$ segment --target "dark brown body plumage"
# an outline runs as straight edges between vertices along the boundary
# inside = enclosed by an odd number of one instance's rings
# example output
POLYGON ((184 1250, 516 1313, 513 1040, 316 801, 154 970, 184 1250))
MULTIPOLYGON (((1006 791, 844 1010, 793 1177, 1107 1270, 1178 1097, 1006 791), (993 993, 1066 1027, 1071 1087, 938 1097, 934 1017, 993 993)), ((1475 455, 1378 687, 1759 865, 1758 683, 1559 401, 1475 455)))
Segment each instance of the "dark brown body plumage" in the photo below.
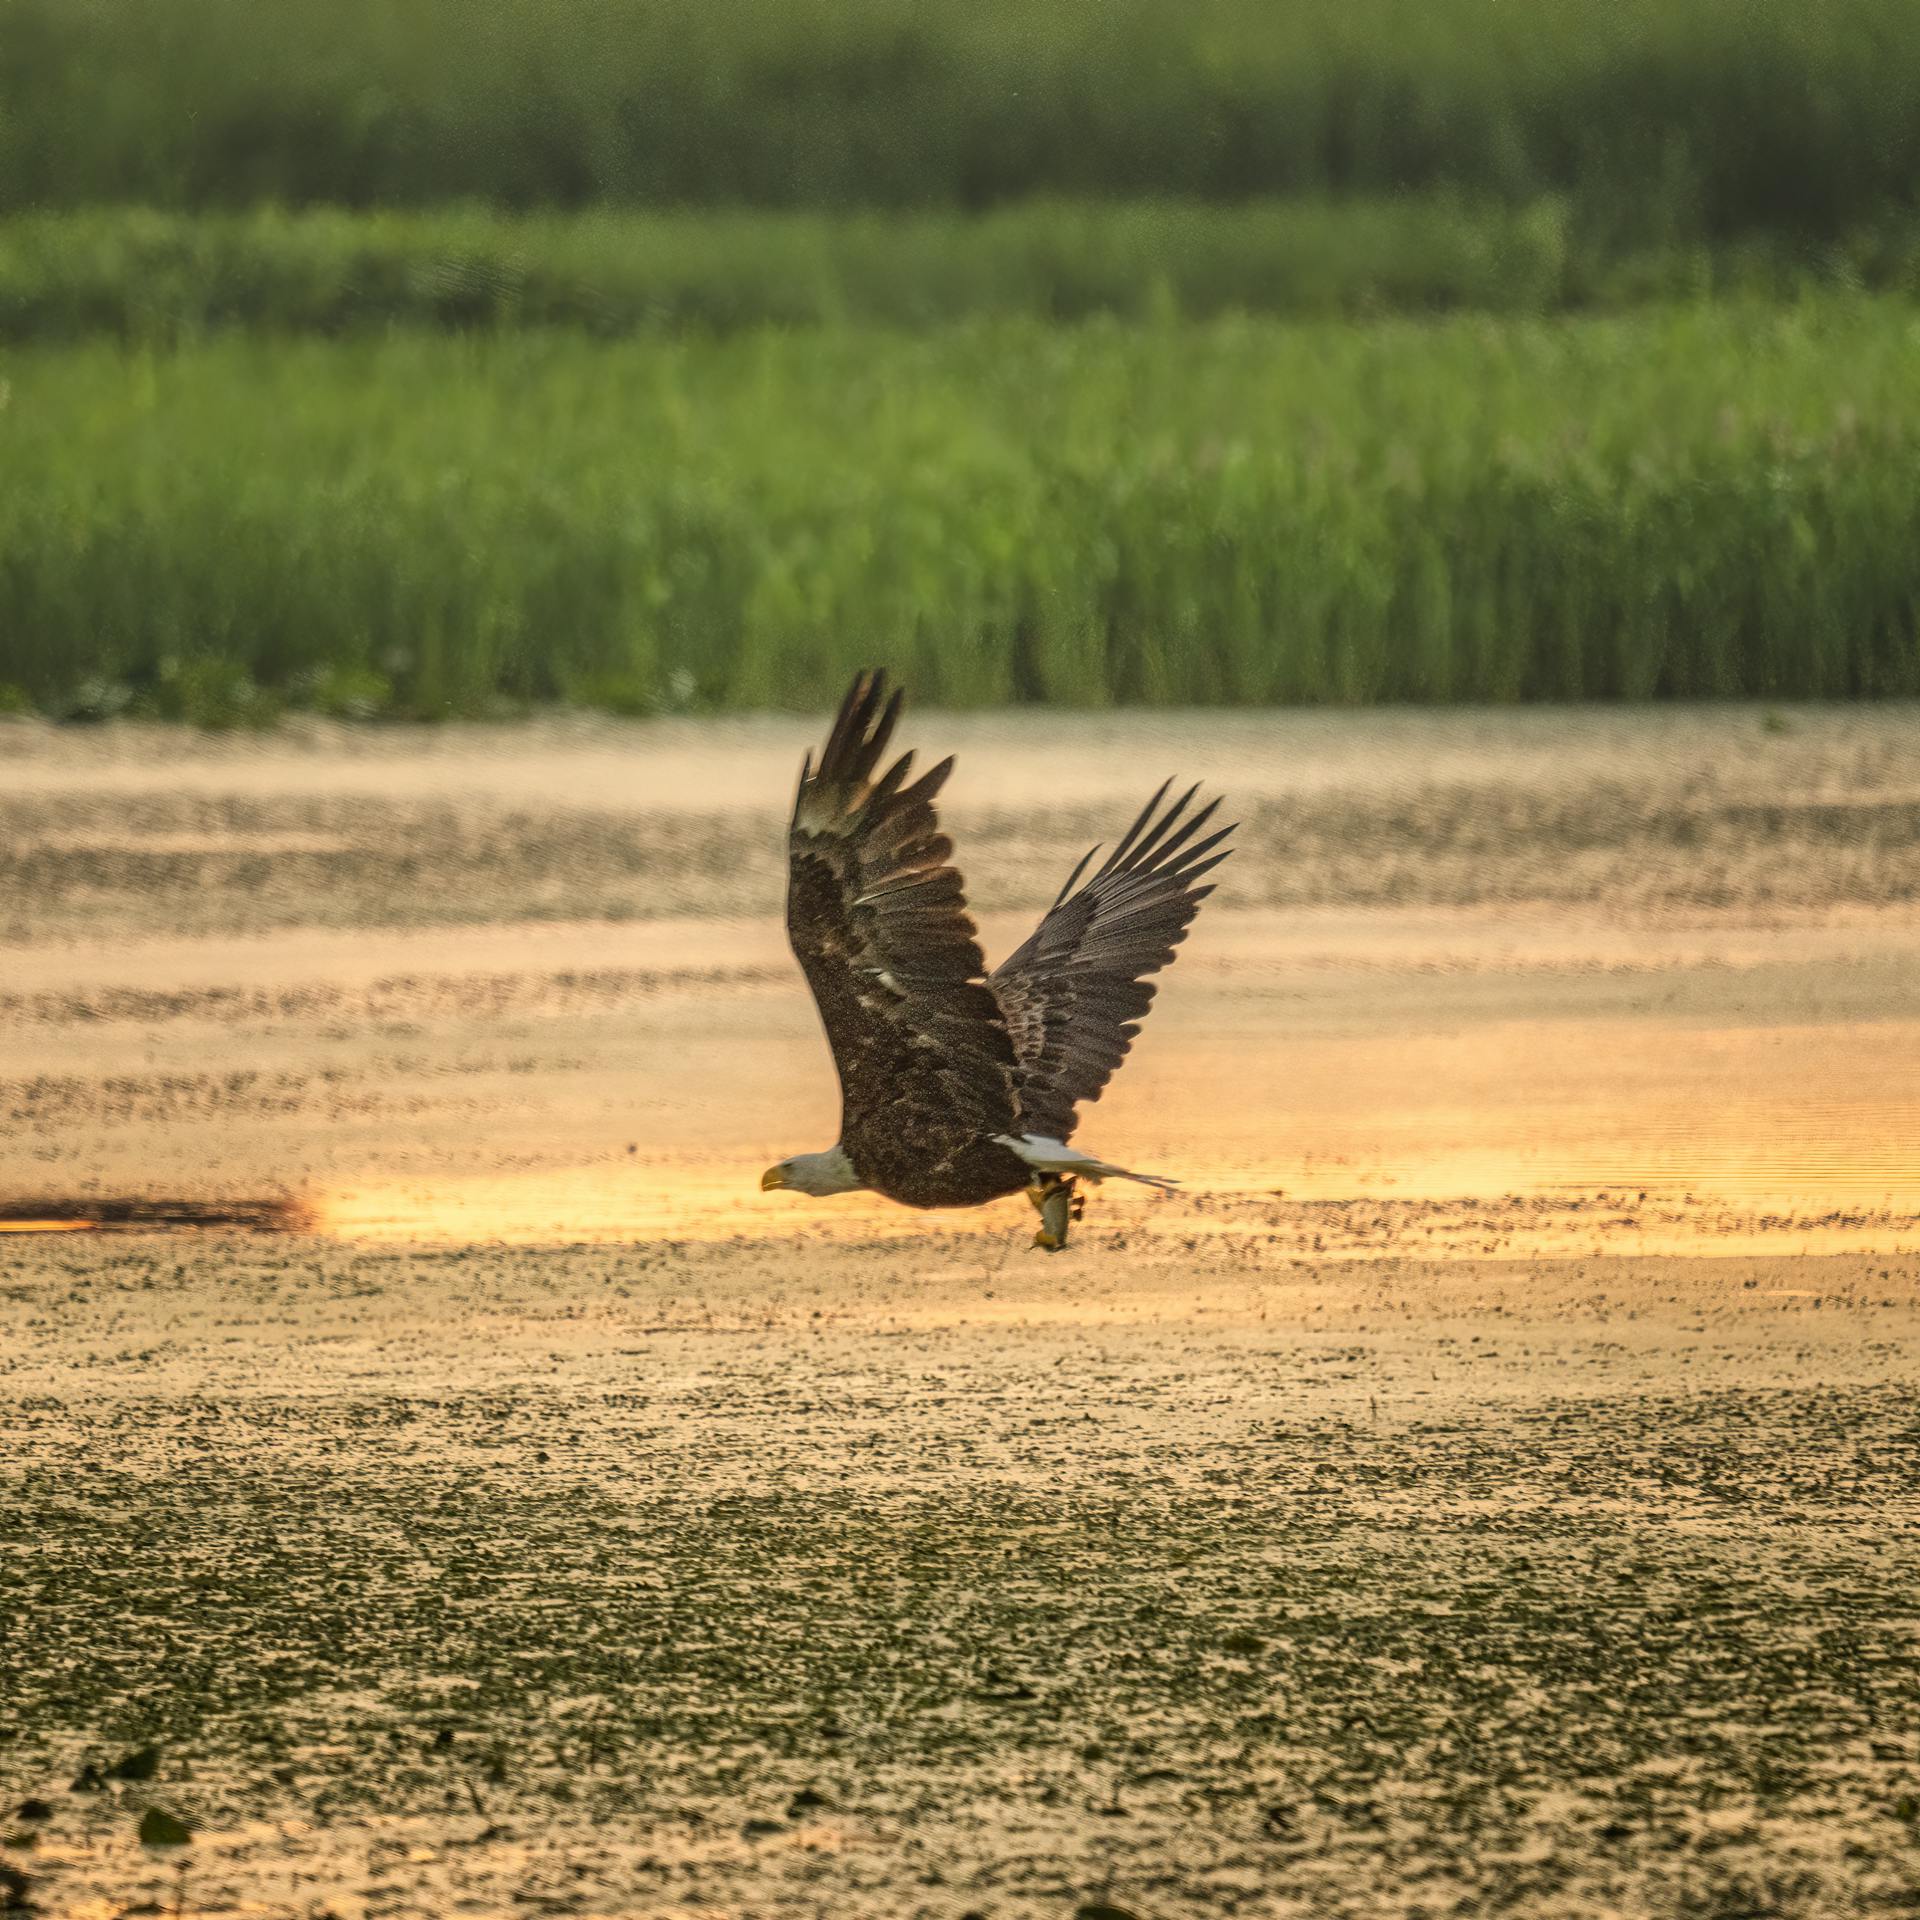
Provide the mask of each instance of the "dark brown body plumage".
POLYGON ((788 933, 819 1008, 840 1078, 844 1108, 840 1143, 862 1180, 891 1199, 917 1207, 967 1206, 1019 1191, 1035 1178, 1027 1162, 994 1136, 1031 1134, 1065 1142, 1074 1128, 1078 1103, 1096 1098, 1122 1059, 1155 992, 1147 976, 1168 963, 1210 886, 1195 883, 1226 854, 1215 850, 1231 828, 1196 839, 1215 807, 1188 814, 1192 791, 1163 810, 1164 786, 1105 863, 1081 885, 1087 855, 1030 939, 989 976, 933 801, 954 766, 949 757, 909 785, 910 753, 876 776, 900 709, 878 673, 858 676, 843 703, 817 767, 804 767, 789 836, 788 933))

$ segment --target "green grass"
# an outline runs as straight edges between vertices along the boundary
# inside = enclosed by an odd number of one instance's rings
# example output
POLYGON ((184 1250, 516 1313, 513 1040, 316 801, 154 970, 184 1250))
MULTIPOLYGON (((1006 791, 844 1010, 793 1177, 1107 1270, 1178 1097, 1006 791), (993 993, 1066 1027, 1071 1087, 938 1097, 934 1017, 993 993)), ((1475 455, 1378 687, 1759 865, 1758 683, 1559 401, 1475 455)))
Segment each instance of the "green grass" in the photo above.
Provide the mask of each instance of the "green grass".
POLYGON ((855 323, 925 328, 992 314, 1069 320, 1103 312, 1134 318, 1240 310, 1329 314, 1421 309, 1542 310, 1569 297, 1566 218, 1555 202, 1517 210, 1437 197, 1361 203, 1268 203, 1228 209, 1197 204, 1041 203, 984 215, 651 214, 615 211, 513 217, 477 207, 423 212, 273 211, 192 216, 136 208, 0 220, 0 339, 59 340, 100 333, 169 340, 223 326, 330 333, 405 323, 442 327, 572 325, 593 333, 855 323))
POLYGON ((229 0, 7 0, 0 52, 0 206, 17 209, 137 200, 187 207, 281 204, 422 205, 468 197, 518 207, 590 204, 981 207, 1039 194, 1241 198, 1453 187, 1518 203, 1564 193, 1593 221, 1656 237, 1778 229, 1829 237, 1915 199, 1920 175, 1920 41, 1909 0, 1609 0, 1189 0, 1060 0, 1046 8, 1004 0, 348 0, 307 8, 229 0))
POLYGON ((960 703, 1467 700, 1920 693, 1920 318, 1897 302, 1835 301, 1789 309, 1699 308, 1575 322, 969 326, 926 337, 844 330, 598 343, 556 332, 344 342, 223 340, 170 352, 95 345, 9 353, 0 486, 0 678, 53 712, 146 706, 244 721, 285 698, 354 710, 473 711, 499 700, 811 706, 858 661, 895 664, 926 698, 960 703))
POLYGON ((511 215, 480 207, 363 213, 334 209, 190 215, 126 207, 0 219, 0 338, 18 343, 109 335, 169 342, 224 327, 333 334, 403 324, 450 328, 568 325, 601 335, 691 329, 720 332, 762 324, 934 327, 979 317, 1202 319, 1233 312, 1323 316, 1462 310, 1527 313, 1629 304, 1653 296, 1739 291, 1778 297, 1821 282, 1920 290, 1920 221, 1889 221, 1817 250, 1777 238, 1606 251, 1585 246, 1558 200, 1513 208, 1440 194, 1357 201, 1271 201, 1224 208, 1197 203, 1040 202, 985 214, 645 213, 604 209, 575 214, 511 215))

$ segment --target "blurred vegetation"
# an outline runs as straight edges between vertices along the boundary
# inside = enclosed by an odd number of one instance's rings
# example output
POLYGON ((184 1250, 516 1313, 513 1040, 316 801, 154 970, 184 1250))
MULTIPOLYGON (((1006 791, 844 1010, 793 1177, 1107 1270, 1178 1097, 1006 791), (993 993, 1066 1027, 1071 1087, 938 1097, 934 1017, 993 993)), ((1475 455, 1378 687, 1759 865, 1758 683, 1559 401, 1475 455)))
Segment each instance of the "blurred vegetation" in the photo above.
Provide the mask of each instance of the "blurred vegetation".
POLYGON ((859 659, 886 659, 943 700, 1418 700, 1920 693, 1920 332, 1920 41, 1910 0, 1532 0, 1058 0, 348 0, 304 10, 251 0, 0 0, 0 712, 142 713, 248 726, 295 705, 358 718, 564 699, 641 712, 683 704, 807 704, 859 659))
POLYGON ((1443 188, 1517 205, 1563 195, 1585 234, 1661 240, 1777 229, 1830 238, 1916 202, 1920 189, 1920 45, 1911 0, 1529 0, 1185 0, 966 0, 344 0, 306 9, 243 0, 7 0, 0 44, 0 209, 134 202, 180 207, 429 205, 468 198, 511 209, 584 205, 981 208, 1038 195, 1240 200, 1265 195, 1374 194, 1443 188))
MULTIPOLYGON (((1405 309, 1539 310, 1568 300, 1565 224, 1558 206, 1470 208, 1443 198, 1355 204, 1269 203, 1232 208, 1174 204, 1043 203, 974 216, 780 213, 504 215, 479 207, 421 212, 272 211, 194 216, 134 208, 0 220, 0 338, 60 340, 98 332, 163 341, 224 326, 325 333, 400 323, 448 327, 570 324, 598 334, 689 328, 723 331, 760 324, 937 326, 992 313, 1067 320, 1103 312, 1137 319, 1243 311, 1358 314, 1405 309)), ((1691 254, 1664 266, 1676 282, 1701 271, 1691 254)))
POLYGON ((1781 309, 1736 304, 1557 322, 1472 317, 1425 323, 975 323, 924 336, 845 329, 597 342, 570 331, 319 341, 226 337, 165 352, 104 342, 10 353, 0 488, 0 677, 52 713, 165 712, 238 725, 290 702, 346 713, 444 713, 556 698, 640 712, 677 704, 810 705, 860 661, 891 663, 930 701, 1255 702, 1920 693, 1920 320, 1904 302, 1838 298, 1781 309))
POLYGON ((0 220, 0 340, 66 340, 101 332, 159 343, 229 326, 325 334, 403 324, 451 328, 568 325, 596 334, 693 329, 721 332, 763 324, 933 327, 996 314, 1069 321, 1103 313, 1140 321, 1241 313, 1363 317, 1395 312, 1537 312, 1623 306, 1657 296, 1792 295, 1821 285, 1920 291, 1920 217, 1813 247, 1784 236, 1630 249, 1616 256, 1578 246, 1560 201, 1511 208, 1440 195, 1353 202, 1262 202, 1228 208, 1182 203, 1042 202, 986 214, 638 213, 622 211, 516 216, 476 207, 415 212, 273 211, 194 216, 143 209, 102 209, 0 220))

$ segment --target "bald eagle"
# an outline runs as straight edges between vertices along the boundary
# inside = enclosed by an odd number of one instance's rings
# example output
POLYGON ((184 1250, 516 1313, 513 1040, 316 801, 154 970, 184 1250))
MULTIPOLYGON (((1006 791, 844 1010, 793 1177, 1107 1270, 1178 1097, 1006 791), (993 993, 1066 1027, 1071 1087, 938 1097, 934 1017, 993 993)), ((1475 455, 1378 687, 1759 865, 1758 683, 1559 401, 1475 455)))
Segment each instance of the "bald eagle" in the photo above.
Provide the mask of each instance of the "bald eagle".
POLYGON ((1075 1181, 1122 1177, 1165 1189, 1171 1181, 1121 1168, 1069 1146, 1080 1103, 1096 1100, 1123 1058, 1156 991, 1148 978, 1169 963, 1211 886, 1197 883, 1224 858, 1229 825, 1201 836, 1219 802, 1189 812, 1197 787, 1165 806, 1170 781, 1151 799, 1102 865, 1082 881, 1099 847, 1086 854, 1030 938, 989 975, 933 801, 955 764, 949 756, 909 785, 910 752, 878 774, 903 697, 873 671, 853 680, 817 765, 805 760, 789 831, 788 935, 824 1023, 843 1093, 840 1139, 828 1150, 789 1157, 765 1171, 760 1186, 820 1195, 867 1189, 917 1208, 970 1206, 1025 1190, 1042 1217, 1034 1245, 1058 1252, 1081 1205, 1075 1181))

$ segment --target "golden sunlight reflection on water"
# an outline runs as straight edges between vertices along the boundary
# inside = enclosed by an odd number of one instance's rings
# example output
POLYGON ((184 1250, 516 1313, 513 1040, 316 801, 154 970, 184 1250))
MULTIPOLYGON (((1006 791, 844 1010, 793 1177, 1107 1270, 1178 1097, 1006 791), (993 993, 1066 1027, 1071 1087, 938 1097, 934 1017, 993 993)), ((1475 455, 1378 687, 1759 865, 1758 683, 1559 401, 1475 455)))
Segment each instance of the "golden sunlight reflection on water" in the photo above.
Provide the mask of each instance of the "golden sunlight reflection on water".
MULTIPOLYGON (((1607 1177, 1567 1178, 1567 1169, 1520 1165, 1511 1157, 1452 1154, 1429 1166, 1358 1167, 1333 1161, 1293 1170, 1281 1185, 1260 1185, 1241 1167, 1162 1196, 1113 1181, 1091 1191, 1080 1245, 1110 1231, 1135 1250, 1166 1252, 1248 1242, 1303 1258, 1557 1256, 1611 1253, 1773 1254, 1920 1250, 1920 1195, 1854 1169, 1834 1167, 1838 1180, 1807 1180, 1804 1168, 1744 1168, 1746 1180, 1607 1177)), ((745 1241, 758 1244, 982 1237, 1027 1242, 1032 1217, 1017 1196, 982 1208, 925 1214, 862 1193, 818 1201, 757 1190, 758 1162, 692 1164, 667 1168, 625 1160, 452 1179, 357 1180, 316 1197, 311 1208, 316 1230, 339 1239, 372 1243, 541 1245, 745 1241)))

